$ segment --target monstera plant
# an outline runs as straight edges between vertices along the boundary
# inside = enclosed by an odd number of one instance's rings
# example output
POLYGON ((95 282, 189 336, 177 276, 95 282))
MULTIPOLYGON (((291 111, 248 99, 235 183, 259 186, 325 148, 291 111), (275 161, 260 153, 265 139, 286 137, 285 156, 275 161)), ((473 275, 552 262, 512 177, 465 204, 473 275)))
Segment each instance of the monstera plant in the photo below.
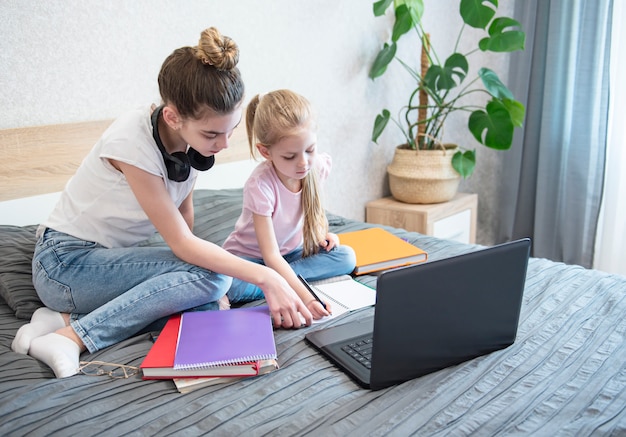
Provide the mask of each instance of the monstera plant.
MULTIPOLYGON (((458 12, 464 22, 459 28, 455 50, 444 58, 439 57, 422 23, 425 0, 381 0, 374 3, 373 8, 375 16, 384 16, 391 5, 395 14, 395 20, 390 41, 386 42, 376 57, 369 74, 373 80, 384 74, 389 64, 394 60, 400 63, 413 78, 415 85, 408 97, 406 106, 401 108, 396 119, 387 108, 376 117, 371 138, 375 143, 391 119, 403 133, 406 141, 402 148, 425 150, 441 147, 444 127, 447 117, 454 112, 461 111, 468 114, 467 126, 474 138, 481 144, 492 149, 505 150, 511 147, 515 127, 521 127, 525 114, 525 108, 502 82, 494 71, 485 66, 478 69, 475 77, 469 77, 471 54, 488 51, 501 53, 524 50, 525 35, 519 22, 511 18, 498 16, 498 0, 460 0, 458 12), (416 32, 421 46, 410 53, 421 53, 421 59, 403 60, 396 56, 397 45, 402 36, 412 31, 416 32), (460 53, 457 48, 467 26, 484 30, 486 34, 475 41, 475 46, 467 53, 460 53), (474 93, 485 93, 488 97, 486 103, 479 106, 466 98, 474 93)), ((452 157, 452 167, 464 178, 472 174, 476 162, 475 149, 459 148, 452 157)), ((441 25, 449 28, 449 22, 441 25)))

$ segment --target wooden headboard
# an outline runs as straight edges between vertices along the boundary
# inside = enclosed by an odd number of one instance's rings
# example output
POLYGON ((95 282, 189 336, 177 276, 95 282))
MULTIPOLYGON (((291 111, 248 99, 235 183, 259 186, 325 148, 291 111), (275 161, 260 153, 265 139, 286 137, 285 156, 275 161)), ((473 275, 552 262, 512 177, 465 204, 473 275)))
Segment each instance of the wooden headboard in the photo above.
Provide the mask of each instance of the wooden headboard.
MULTIPOLYGON (((68 179, 72 176, 83 159, 107 127, 111 124, 112 120, 96 121, 29 127, 0 130, 0 202, 9 200, 62 191, 68 179)), ((229 148, 216 155, 216 164, 246 160, 249 156, 245 127, 242 122, 232 135, 229 148)))

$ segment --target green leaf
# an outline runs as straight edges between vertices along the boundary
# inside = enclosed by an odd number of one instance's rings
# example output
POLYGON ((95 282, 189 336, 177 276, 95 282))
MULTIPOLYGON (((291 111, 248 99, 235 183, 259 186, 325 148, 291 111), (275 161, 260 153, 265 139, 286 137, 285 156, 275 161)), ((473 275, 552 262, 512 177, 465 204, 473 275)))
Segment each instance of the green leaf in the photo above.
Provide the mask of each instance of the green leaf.
POLYGON ((414 23, 420 22, 424 11, 424 7, 423 0, 380 0, 373 3, 373 10, 374 16, 379 17, 385 15, 388 8, 393 2, 395 6, 394 13, 399 6, 403 6, 407 8, 412 17, 414 23))
POLYGON ((446 60, 443 67, 435 64, 430 66, 424 78, 425 85, 432 90, 440 91, 452 89, 461 83, 465 78, 469 70, 469 66, 466 57, 458 53, 454 53, 446 60))
POLYGON ((525 118, 525 108, 523 104, 515 100, 509 99, 503 99, 503 103, 509 112, 512 122, 515 127, 519 127, 523 126, 523 122, 525 118))
POLYGON ((392 36, 391 38, 393 42, 397 42, 400 37, 406 33, 411 30, 414 24, 413 17, 409 9, 405 4, 400 4, 395 10, 395 20, 392 32, 392 36))
POLYGON ((469 118, 468 127, 476 139, 482 144, 488 147, 499 150, 506 150, 510 148, 512 143, 514 127, 508 108, 500 100, 491 100, 486 107, 486 112, 481 110, 474 111, 469 118))
POLYGON ((376 57, 372 66, 369 73, 369 78, 374 79, 380 76, 385 72, 388 65, 394 58, 396 53, 397 48, 396 43, 389 44, 385 43, 383 47, 376 57))
POLYGON ((393 1, 394 0, 382 0, 375 2, 373 5, 373 12, 376 17, 384 15, 388 7, 393 1))
POLYGON ((510 90, 501 82, 499 78, 495 72, 487 68, 481 68, 478 73, 487 91, 494 97, 501 100, 506 98, 510 99, 514 99, 514 97, 510 90))
POLYGON ((507 112, 508 112, 511 123, 516 127, 522 127, 525 116, 525 108, 523 104, 515 100, 513 95, 509 89, 501 82, 496 73, 489 69, 485 68, 481 68, 478 73, 481 78, 486 89, 494 98, 500 100, 507 112))
POLYGON ((452 167, 464 178, 470 177, 473 172, 475 167, 476 161, 475 150, 462 152, 458 150, 452 158, 452 167))
POLYGON ((505 17, 499 17, 493 21, 489 28, 489 36, 480 40, 479 44, 479 48, 484 51, 501 52, 510 52, 520 50, 524 50, 525 46, 525 34, 522 30, 521 24, 517 21, 511 18, 505 17))
POLYGON ((498 6, 498 0, 461 0, 460 5, 460 14, 466 24, 474 28, 485 29, 494 16, 498 6))
POLYGON ((390 119, 390 112, 386 109, 384 109, 381 114, 378 114, 375 121, 372 133, 372 142, 376 142, 384 130, 390 119))
POLYGON ((420 22, 424 12, 424 5, 423 0, 397 0, 397 4, 404 3, 407 7, 412 16, 414 24, 420 22))

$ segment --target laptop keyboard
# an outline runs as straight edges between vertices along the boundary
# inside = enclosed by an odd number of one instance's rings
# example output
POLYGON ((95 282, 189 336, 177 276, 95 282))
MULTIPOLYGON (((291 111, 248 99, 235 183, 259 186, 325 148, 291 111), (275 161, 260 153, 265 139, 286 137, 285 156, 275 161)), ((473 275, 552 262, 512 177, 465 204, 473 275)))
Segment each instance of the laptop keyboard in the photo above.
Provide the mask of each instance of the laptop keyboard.
POLYGON ((343 346, 341 349, 358 362, 366 368, 371 369, 371 356, 373 344, 373 338, 369 337, 370 338, 364 338, 350 343, 343 346))

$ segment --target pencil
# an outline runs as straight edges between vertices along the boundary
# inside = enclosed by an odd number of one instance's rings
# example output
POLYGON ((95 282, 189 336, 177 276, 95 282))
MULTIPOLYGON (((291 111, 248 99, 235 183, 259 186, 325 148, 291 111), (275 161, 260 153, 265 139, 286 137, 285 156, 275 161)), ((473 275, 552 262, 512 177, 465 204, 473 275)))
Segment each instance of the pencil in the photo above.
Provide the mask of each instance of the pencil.
POLYGON ((317 295, 314 291, 311 285, 307 282, 305 278, 298 274, 297 276, 300 281, 302 282, 305 287, 316 300, 322 305, 325 310, 327 310, 327 308, 325 304, 317 295))

